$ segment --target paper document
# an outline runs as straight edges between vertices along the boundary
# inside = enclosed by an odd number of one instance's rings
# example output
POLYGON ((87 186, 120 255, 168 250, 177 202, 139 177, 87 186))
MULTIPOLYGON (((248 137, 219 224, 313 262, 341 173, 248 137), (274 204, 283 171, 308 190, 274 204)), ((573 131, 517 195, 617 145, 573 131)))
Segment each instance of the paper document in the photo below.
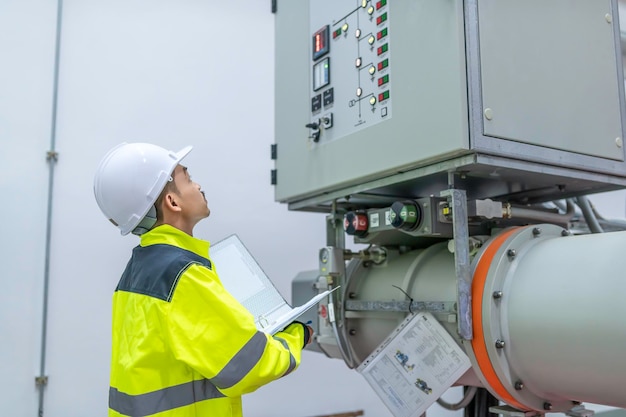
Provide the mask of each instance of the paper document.
POLYGON ((391 334, 357 369, 365 378, 395 417, 417 417, 421 415, 471 367, 469 358, 439 322, 429 313, 422 312, 408 317, 391 334))
POLYGON ((325 291, 317 295, 302 306, 292 308, 285 300, 240 240, 237 235, 232 235, 210 247, 210 257, 213 262, 224 287, 254 316, 256 326, 260 330, 273 335, 285 327, 336 289, 325 291))

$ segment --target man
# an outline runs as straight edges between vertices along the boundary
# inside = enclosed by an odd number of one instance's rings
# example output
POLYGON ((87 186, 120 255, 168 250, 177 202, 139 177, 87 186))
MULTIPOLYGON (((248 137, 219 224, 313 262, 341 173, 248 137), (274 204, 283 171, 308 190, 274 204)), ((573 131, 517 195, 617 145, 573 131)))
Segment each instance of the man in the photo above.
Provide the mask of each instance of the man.
POLYGON ((113 319, 112 354, 109 399, 109 416, 149 416, 157 413, 159 417, 200 416, 219 417, 242 416, 241 395, 292 372, 300 363, 302 349, 311 341, 312 328, 296 321, 273 337, 257 330, 252 315, 224 289, 209 256, 209 242, 193 237, 194 225, 211 214, 206 199, 199 185, 193 181, 187 169, 178 163, 192 150, 190 146, 175 154, 150 143, 119 144, 102 159, 95 176, 94 191, 98 205, 107 218, 121 230, 122 236, 132 232, 141 236, 140 245, 135 248, 113 296, 113 319))

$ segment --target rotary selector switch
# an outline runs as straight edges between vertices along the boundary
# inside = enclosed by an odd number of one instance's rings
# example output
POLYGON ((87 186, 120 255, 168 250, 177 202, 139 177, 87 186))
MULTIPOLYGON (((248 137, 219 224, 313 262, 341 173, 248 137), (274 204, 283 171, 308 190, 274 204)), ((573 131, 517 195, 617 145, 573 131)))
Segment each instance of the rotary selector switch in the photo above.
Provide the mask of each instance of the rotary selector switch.
POLYGON ((368 222, 367 215, 363 213, 349 212, 344 215, 344 231, 349 235, 360 237, 365 236, 368 231, 368 222))
POLYGON ((392 204, 390 211, 390 220, 393 227, 403 230, 413 230, 419 225, 421 218, 421 212, 418 204, 412 201, 397 201, 392 204))

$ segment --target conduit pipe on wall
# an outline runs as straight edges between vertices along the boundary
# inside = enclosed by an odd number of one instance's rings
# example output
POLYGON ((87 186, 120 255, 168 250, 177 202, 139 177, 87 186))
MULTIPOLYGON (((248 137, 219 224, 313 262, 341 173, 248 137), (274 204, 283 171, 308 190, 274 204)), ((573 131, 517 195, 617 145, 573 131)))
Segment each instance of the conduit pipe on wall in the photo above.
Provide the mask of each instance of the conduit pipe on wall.
POLYGON ((54 172, 58 157, 56 150, 57 115, 58 101, 59 70, 63 3, 63 0, 57 0, 57 11, 54 65, 53 86, 51 120, 50 139, 50 148, 46 153, 46 158, 49 166, 48 190, 45 247, 42 317, 41 347, 40 356, 40 370, 39 375, 35 379, 36 384, 39 391, 38 412, 38 417, 43 417, 44 395, 48 379, 46 372, 47 319, 48 313, 49 286, 50 276, 50 258, 52 223, 52 210, 54 183, 54 172))

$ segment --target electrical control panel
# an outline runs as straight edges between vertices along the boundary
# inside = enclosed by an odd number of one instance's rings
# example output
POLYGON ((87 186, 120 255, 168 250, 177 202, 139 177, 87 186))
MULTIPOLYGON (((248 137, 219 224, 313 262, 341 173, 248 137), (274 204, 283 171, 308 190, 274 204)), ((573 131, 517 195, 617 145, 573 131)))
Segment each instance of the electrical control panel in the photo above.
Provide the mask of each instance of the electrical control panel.
POLYGON ((391 33, 389 29, 391 14, 386 0, 371 1, 365 0, 339 7, 331 0, 310 2, 311 61, 310 66, 310 113, 311 140, 317 143, 329 142, 374 125, 392 117, 391 74, 392 63, 391 54, 391 33), (335 14, 328 13, 333 9, 335 14))
POLYGON ((505 199, 523 204, 617 189, 626 187, 624 144, 626 112, 617 5, 617 0, 504 1, 500 0, 432 1, 338 0, 292 1, 277 1, 276 15, 275 168, 275 200, 289 204, 291 209, 315 211, 328 208, 333 202, 346 201, 363 208, 390 204, 399 197, 415 199, 435 194, 453 185, 466 190, 469 198, 505 199))

